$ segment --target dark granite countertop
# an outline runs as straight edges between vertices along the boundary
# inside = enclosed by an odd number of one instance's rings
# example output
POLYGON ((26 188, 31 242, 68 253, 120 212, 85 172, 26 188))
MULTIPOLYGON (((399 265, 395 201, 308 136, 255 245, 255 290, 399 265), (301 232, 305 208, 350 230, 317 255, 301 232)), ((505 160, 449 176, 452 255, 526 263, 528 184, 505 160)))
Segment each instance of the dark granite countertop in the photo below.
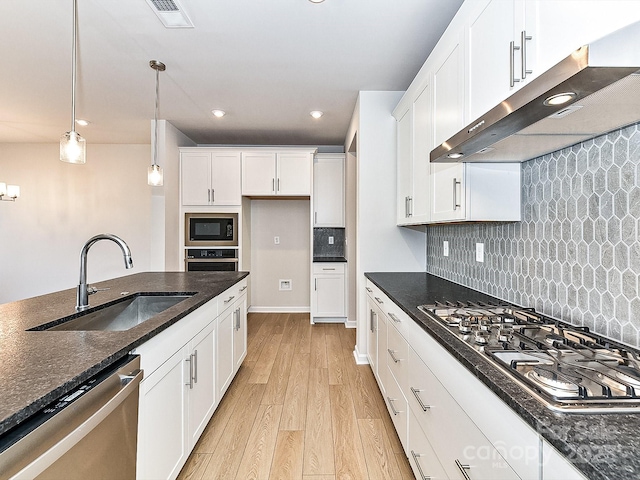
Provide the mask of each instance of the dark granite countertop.
POLYGON ((367 277, 475 376, 496 394, 527 423, 568 458, 588 478, 596 480, 637 480, 640 476, 640 414, 579 414, 555 413, 519 386, 507 375, 491 364, 479 353, 469 348, 444 327, 419 311, 416 306, 435 301, 491 301, 495 298, 426 273, 366 273, 367 277))
POLYGON ((0 435, 44 406, 77 386, 107 366, 123 357, 132 350, 247 276, 247 272, 167 272, 163 273, 140 273, 92 284, 97 287, 110 289, 90 296, 90 307, 106 305, 122 298, 122 292, 135 293, 139 292, 196 293, 191 297, 139 325, 126 331, 25 331, 30 328, 75 314, 76 290, 72 289, 0 305, 0 435))
POLYGON ((335 263, 346 263, 347 261, 345 257, 343 256, 332 257, 326 256, 314 256, 313 258, 313 262, 316 263, 330 262, 335 263))

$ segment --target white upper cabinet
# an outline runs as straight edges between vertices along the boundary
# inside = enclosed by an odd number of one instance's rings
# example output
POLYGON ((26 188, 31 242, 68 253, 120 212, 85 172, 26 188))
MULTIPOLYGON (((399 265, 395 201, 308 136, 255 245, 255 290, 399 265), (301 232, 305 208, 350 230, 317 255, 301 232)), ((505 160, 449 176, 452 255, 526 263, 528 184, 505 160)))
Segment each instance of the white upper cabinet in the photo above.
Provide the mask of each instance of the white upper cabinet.
POLYGON ((277 195, 292 196, 310 196, 311 190, 312 152, 304 151, 300 152, 242 152, 242 196, 273 196, 277 195))
POLYGON ((314 227, 324 227, 343 228, 345 224, 345 154, 315 154, 313 168, 313 199, 314 227))
POLYGON ((241 198, 240 151, 219 151, 208 149, 182 149, 181 154, 181 177, 182 205, 188 206, 205 205, 241 205, 241 198))

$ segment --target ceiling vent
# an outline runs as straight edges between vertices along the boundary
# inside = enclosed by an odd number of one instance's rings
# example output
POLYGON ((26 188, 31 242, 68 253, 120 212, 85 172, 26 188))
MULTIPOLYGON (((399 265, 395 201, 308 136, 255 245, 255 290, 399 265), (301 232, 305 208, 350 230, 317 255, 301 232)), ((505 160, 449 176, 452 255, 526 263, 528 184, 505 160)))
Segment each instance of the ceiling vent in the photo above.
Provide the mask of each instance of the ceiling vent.
POLYGON ((194 26, 178 0, 147 0, 147 2, 166 28, 193 28, 194 26))

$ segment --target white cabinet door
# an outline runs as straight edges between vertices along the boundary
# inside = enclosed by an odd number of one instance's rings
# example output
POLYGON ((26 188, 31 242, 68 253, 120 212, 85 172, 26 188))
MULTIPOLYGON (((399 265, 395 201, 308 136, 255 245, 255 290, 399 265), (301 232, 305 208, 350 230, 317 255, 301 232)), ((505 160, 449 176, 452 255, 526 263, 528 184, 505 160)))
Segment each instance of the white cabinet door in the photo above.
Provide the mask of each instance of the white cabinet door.
POLYGON ((197 205, 208 205, 210 202, 210 181, 211 175, 210 166, 211 156, 209 152, 186 152, 181 154, 181 173, 182 195, 182 204, 186 206, 197 205))
POLYGON ((461 220, 465 218, 465 193, 464 182, 465 164, 461 163, 440 163, 432 165, 431 185, 432 191, 432 208, 431 217, 433 222, 446 221, 461 220))
POLYGON ((188 392, 188 433, 190 440, 190 445, 193 447, 204 430, 214 410, 215 402, 215 322, 212 322, 196 336, 191 342, 187 357, 189 369, 187 374, 188 392))
POLYGON ((276 154, 267 152, 243 152, 242 157, 242 195, 276 195, 276 154))
MULTIPOLYGON (((247 350, 247 296, 245 292, 236 302, 234 306, 235 318, 235 322, 233 332, 233 344, 234 372, 237 372, 246 356, 247 350)), ((243 292, 246 290, 246 285, 242 291, 243 292)))
POLYGON ((427 84, 413 104, 413 126, 411 184, 411 200, 410 205, 411 223, 428 223, 431 219, 431 191, 430 176, 431 172, 430 153, 434 146, 433 142, 432 95, 430 84, 427 84))
POLYGON ((228 152, 213 152, 211 156, 211 205, 241 205, 241 155, 239 151, 230 151, 228 152))
POLYGON ((140 393, 138 437, 137 479, 172 479, 176 478, 189 453, 186 424, 186 406, 187 392, 184 356, 184 347, 170 357, 166 362, 142 381, 140 385, 140 393))
POLYGON ((345 226, 345 158, 344 154, 336 155, 322 154, 318 154, 314 157, 313 170, 313 183, 314 227, 336 227, 341 228, 345 226))
POLYGON ((410 218, 410 208, 409 204, 411 200, 412 190, 412 144, 413 114, 412 109, 408 109, 397 122, 397 163, 396 167, 397 173, 397 225, 408 225, 410 218))
POLYGON ((293 195, 309 196, 311 193, 311 173, 312 163, 310 154, 306 153, 277 153, 277 168, 276 191, 278 195, 293 195))
POLYGON ((377 379, 377 353, 378 349, 377 328, 377 319, 379 311, 371 297, 367 296, 367 356, 372 370, 377 379))
MULTIPOLYGON (((448 49, 441 52, 443 58, 435 65, 433 77, 433 91, 434 145, 441 144, 464 127, 464 48, 462 40, 453 43, 448 49)), ((462 31, 460 37, 463 38, 462 31)))
POLYGON ((418 424, 415 415, 411 409, 409 411, 408 438, 408 449, 409 451, 408 458, 416 479, 446 479, 447 477, 426 435, 418 424))
POLYGON ((318 274, 314 276, 314 290, 313 294, 315 297, 315 310, 313 314, 314 317, 346 317, 345 292, 345 277, 343 273, 336 273, 334 274, 318 274))
POLYGON ((234 319, 234 309, 231 307, 223 311, 218 318, 217 335, 216 364, 216 384, 217 398, 221 399, 230 384, 233 377, 234 370, 233 347, 234 341, 233 337, 234 319))

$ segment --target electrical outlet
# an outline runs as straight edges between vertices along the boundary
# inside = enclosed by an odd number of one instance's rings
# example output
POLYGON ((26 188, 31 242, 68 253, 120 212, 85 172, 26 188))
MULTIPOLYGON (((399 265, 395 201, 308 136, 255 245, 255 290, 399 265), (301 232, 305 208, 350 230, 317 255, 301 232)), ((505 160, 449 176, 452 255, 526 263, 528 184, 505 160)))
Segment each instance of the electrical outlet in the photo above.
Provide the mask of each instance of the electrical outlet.
POLYGON ((333 236, 329 236, 328 239, 328 243, 329 245, 333 245, 334 243, 334 238, 333 236))
POLYGON ((479 262, 484 262, 484 243, 476 243, 476 261, 479 262))
POLYGON ((275 245, 279 245, 280 243, 280 237, 278 236, 274 236, 274 243, 275 245))
POLYGON ((447 241, 443 241, 443 256, 447 257, 448 255, 449 257, 449 242, 447 241))
POLYGON ((289 279, 283 280, 285 279, 280 279, 279 282, 279 290, 282 291, 291 291, 292 289, 292 281, 289 279))

